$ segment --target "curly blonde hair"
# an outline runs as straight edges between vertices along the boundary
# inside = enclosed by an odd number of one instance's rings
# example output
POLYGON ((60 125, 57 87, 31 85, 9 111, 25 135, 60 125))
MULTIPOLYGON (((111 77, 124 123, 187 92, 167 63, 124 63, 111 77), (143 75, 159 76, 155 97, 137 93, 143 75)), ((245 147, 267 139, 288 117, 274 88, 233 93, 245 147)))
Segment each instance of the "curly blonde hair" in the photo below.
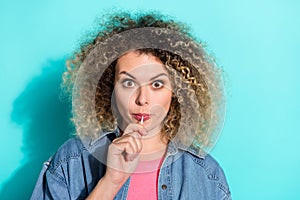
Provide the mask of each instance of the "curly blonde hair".
MULTIPOLYGON (((173 92, 170 109, 165 119, 162 130, 162 137, 168 140, 171 140, 177 137, 181 143, 185 144, 189 143, 192 149, 200 150, 207 149, 213 145, 215 138, 213 136, 221 120, 220 113, 215 108, 220 108, 219 104, 224 100, 224 97, 221 85, 221 78, 222 70, 218 68, 213 59, 204 51, 202 43, 193 38, 189 32, 189 28, 184 24, 157 13, 131 14, 127 12, 123 12, 116 15, 107 16, 107 20, 103 20, 97 31, 88 38, 88 40, 82 43, 80 48, 66 63, 67 69, 63 76, 63 81, 62 85, 66 94, 71 94, 80 66, 91 52, 97 45, 116 34, 129 30, 148 27, 163 28, 179 32, 187 36, 194 42, 199 44, 201 55, 201 70, 180 56, 172 52, 166 50, 150 48, 136 49, 140 54, 150 54, 160 59, 165 66, 172 78, 173 92), (185 112, 193 113, 187 117, 183 118, 185 112), (177 135, 181 131, 186 133, 177 135)), ((113 131, 117 126, 117 120, 113 114, 111 98, 114 88, 114 84, 115 68, 117 60, 115 60, 104 71, 96 87, 95 99, 86 100, 86 104, 91 103, 88 101, 95 101, 95 112, 98 123, 102 130, 113 131)), ((88 137, 96 138, 100 136, 95 133, 92 136, 89 132, 88 137)), ((88 119, 92 117, 90 113, 86 113, 88 119)), ((81 134, 80 127, 77 128, 79 136, 81 134)))

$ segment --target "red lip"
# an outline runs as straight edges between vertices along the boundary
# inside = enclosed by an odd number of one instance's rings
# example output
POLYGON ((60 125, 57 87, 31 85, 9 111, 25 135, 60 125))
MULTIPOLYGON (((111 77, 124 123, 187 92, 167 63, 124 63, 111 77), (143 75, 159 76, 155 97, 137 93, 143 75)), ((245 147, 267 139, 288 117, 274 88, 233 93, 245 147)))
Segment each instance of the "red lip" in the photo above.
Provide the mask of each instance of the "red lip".
POLYGON ((133 116, 136 120, 141 121, 142 117, 144 122, 145 121, 151 118, 151 115, 150 114, 140 113, 135 113, 131 115, 133 115, 133 116))

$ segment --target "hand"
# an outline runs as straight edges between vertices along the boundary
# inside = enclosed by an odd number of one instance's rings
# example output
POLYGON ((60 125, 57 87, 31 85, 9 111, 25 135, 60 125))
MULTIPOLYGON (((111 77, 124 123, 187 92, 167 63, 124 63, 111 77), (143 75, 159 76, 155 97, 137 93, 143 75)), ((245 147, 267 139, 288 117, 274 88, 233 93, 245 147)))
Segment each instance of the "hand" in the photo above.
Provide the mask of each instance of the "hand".
POLYGON ((142 149, 142 144, 141 137, 147 135, 147 133, 142 125, 136 124, 129 124, 121 137, 115 139, 109 147, 108 149, 107 162, 107 168, 105 176, 103 178, 113 184, 121 187, 129 177, 131 173, 133 173, 136 168, 139 161, 139 155, 142 149))

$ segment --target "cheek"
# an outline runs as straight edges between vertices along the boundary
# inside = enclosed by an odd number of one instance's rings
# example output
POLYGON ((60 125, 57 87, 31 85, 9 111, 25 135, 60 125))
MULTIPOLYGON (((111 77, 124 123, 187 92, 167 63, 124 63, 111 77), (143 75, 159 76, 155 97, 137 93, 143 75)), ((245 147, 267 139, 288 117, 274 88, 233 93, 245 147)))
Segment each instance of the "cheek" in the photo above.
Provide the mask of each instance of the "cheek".
POLYGON ((168 91, 168 92, 161 93, 160 95, 157 95, 156 100, 157 98, 156 103, 156 104, 161 106, 161 107, 165 110, 163 111, 167 113, 169 110, 171 102, 172 96, 172 92, 168 91))
POLYGON ((167 113, 169 111, 171 103, 172 97, 172 92, 168 92, 170 93, 166 96, 166 104, 165 105, 167 106, 165 106, 167 113))
POLYGON ((126 91, 122 90, 119 88, 115 88, 115 95, 117 107, 120 112, 120 113, 124 113, 124 112, 128 111, 129 108, 132 103, 132 99, 133 93, 132 91, 126 91))

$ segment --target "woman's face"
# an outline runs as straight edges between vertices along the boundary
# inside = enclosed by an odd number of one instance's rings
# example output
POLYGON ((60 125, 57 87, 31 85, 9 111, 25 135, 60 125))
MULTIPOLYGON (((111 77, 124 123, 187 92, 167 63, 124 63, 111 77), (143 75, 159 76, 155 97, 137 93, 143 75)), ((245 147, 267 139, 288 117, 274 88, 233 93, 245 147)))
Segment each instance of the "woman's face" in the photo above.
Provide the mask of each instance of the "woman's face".
POLYGON ((171 99, 172 98, 171 83, 168 73, 160 60, 156 57, 150 54, 140 54, 137 52, 132 51, 121 56, 118 60, 116 66, 115 78, 114 82, 115 86, 114 93, 116 105, 121 118, 121 124, 119 124, 120 128, 124 130, 130 123, 138 123, 145 127, 146 131, 152 131, 159 132, 162 127, 162 123, 167 114, 170 107, 171 99))

